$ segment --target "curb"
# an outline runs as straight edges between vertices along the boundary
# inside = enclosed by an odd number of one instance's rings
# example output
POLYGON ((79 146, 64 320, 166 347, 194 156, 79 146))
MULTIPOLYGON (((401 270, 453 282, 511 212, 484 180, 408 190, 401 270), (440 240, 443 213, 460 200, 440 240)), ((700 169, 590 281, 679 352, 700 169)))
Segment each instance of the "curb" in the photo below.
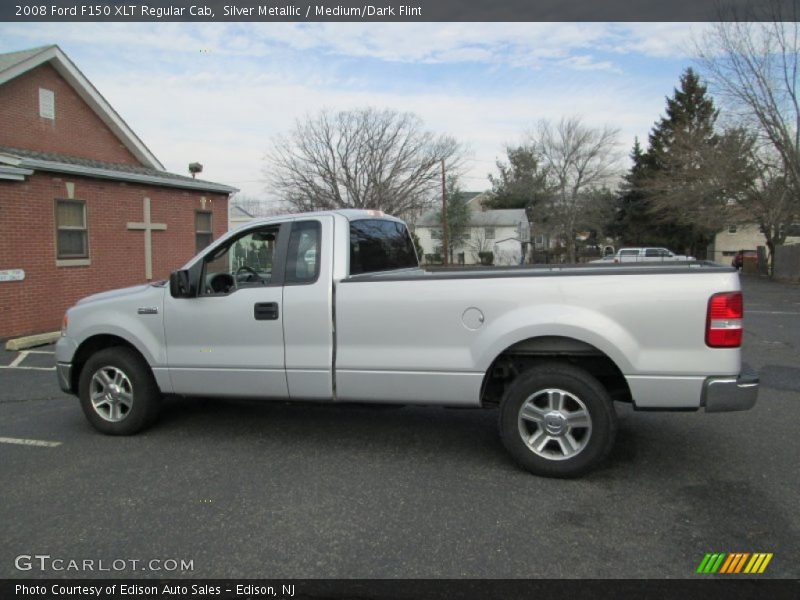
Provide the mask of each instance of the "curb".
POLYGON ((54 343, 61 335, 59 330, 54 332, 42 333, 8 340, 5 345, 5 349, 13 351, 22 350, 32 347, 54 343))

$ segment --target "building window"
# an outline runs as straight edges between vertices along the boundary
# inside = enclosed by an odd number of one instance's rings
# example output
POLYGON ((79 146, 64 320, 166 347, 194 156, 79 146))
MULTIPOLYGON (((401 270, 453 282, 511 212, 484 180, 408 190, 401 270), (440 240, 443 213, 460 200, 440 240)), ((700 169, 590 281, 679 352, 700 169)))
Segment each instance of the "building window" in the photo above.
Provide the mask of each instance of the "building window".
POLYGON ((728 232, 729 234, 733 234, 737 233, 737 225, 729 225, 728 228, 728 232))
POLYGON ((80 200, 56 200, 55 214, 56 226, 57 259, 83 259, 88 258, 88 239, 85 202, 80 200))
POLYGON ((495 238, 495 228, 493 227, 487 227, 484 229, 485 239, 490 240, 496 239, 495 238))
POLYGON ((53 91, 43 88, 39 88, 39 113, 40 117, 55 120, 55 100, 53 91))
POLYGON ((212 212, 196 211, 195 216, 195 222, 196 252, 200 251, 209 245, 213 239, 212 212))

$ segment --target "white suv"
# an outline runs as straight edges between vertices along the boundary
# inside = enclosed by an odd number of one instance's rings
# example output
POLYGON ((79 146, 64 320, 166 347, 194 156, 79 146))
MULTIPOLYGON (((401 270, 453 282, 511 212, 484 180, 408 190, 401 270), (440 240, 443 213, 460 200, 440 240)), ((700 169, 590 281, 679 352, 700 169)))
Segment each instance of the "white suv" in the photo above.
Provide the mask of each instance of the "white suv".
POLYGON ((657 247, 643 247, 641 248, 624 248, 619 250, 613 259, 615 263, 624 262, 645 262, 688 261, 696 260, 690 256, 675 254, 665 248, 657 247))

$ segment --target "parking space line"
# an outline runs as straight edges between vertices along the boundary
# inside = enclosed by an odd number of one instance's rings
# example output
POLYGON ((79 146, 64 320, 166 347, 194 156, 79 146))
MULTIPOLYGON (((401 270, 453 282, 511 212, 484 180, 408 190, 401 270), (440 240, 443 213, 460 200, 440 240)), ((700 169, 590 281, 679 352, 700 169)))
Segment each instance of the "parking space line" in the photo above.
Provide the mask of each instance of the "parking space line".
POLYGON ((5 365, 0 365, 0 369, 5 369, 28 370, 51 371, 56 371, 56 366, 50 367, 21 366, 5 365))
POLYGON ((27 350, 23 352, 27 352, 29 354, 47 354, 52 355, 56 353, 54 351, 36 350, 27 350))
POLYGON ((27 352, 23 351, 19 353, 19 355, 8 365, 11 369, 12 368, 18 367, 21 362, 26 358, 27 354, 27 352))
POLYGON ((56 442, 40 440, 30 439, 16 438, 0 437, 0 443, 42 447, 56 447, 61 445, 61 442, 56 442))

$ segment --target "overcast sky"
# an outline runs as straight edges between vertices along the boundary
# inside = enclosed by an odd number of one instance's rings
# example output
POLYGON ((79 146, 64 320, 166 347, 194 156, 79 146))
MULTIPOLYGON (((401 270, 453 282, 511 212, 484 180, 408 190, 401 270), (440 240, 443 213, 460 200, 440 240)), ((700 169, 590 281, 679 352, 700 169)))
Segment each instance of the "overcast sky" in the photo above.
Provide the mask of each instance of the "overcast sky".
POLYGON ((273 135, 287 131, 295 119, 321 108, 343 109, 368 106, 416 112, 431 130, 452 134, 471 148, 471 161, 462 186, 477 191, 489 188, 487 176, 507 144, 516 142, 539 119, 581 114, 589 125, 609 124, 621 130, 621 151, 627 155, 635 135, 645 139, 654 121, 663 113, 665 96, 670 95, 683 69, 692 65, 691 35, 704 25, 673 23, 621 24, 583 23, 406 23, 378 24, 346 23, 70 24, 0 23, 0 53, 57 42, 171 172, 186 173, 188 162, 199 161, 206 167, 201 177, 233 185, 249 196, 268 197, 263 180, 264 154, 273 135))

